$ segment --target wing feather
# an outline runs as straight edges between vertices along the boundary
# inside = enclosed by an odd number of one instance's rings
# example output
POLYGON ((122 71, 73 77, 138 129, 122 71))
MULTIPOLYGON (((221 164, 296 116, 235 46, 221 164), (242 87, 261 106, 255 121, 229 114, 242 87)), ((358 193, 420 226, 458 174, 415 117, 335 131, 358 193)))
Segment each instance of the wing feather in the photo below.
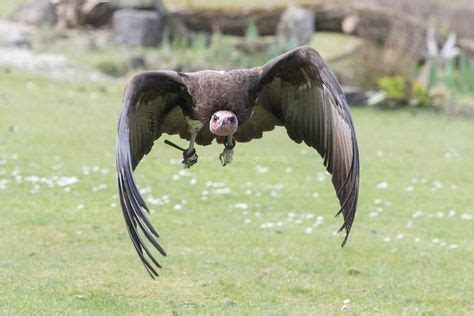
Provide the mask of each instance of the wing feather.
POLYGON ((122 211, 129 235, 140 259, 151 277, 158 276, 156 268, 161 268, 150 249, 150 245, 165 257, 167 253, 156 240, 159 236, 146 214, 149 210, 139 191, 134 178, 133 171, 143 157, 151 150, 154 141, 164 133, 173 134, 183 134, 187 133, 182 107, 193 106, 185 102, 189 99, 183 82, 177 73, 161 71, 162 72, 145 72, 133 77, 127 85, 124 95, 122 109, 118 127, 116 153, 116 163, 119 195, 122 211))
MULTIPOLYGON (((270 113, 279 120, 272 125, 284 125, 290 138, 297 143, 305 142, 309 146, 313 147, 322 157, 327 170, 332 176, 332 182, 339 200, 341 208, 337 214, 343 213, 344 222, 340 230, 345 229, 346 233, 342 246, 346 243, 356 213, 359 187, 359 160, 357 143, 355 131, 348 105, 336 78, 314 49, 307 47, 301 47, 282 55, 270 61, 260 68, 261 78, 257 93, 255 109, 261 108, 266 109, 262 113, 270 113)), ((245 139, 261 137, 264 125, 267 130, 269 118, 268 114, 261 117, 251 117, 245 125, 250 124, 255 130, 252 135, 245 134, 245 139)))

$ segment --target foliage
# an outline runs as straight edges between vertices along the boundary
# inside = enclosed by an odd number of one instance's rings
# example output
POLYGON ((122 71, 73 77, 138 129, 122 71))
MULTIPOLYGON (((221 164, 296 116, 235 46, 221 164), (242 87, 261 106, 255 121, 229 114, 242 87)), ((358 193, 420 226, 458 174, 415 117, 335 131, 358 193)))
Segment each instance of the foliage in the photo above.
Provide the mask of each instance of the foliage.
POLYGON ((378 84, 381 90, 385 93, 386 97, 385 104, 391 107, 404 106, 410 105, 411 106, 427 106, 434 105, 437 101, 435 97, 431 96, 427 87, 418 81, 411 81, 401 76, 386 76, 378 79, 378 84))
POLYGON ((99 62, 98 62, 95 67, 102 72, 113 77, 120 77, 124 76, 127 72, 127 68, 124 62, 120 61, 112 60, 103 60, 99 62))
POLYGON ((462 55, 457 59, 448 60, 443 66, 435 62, 431 62, 430 82, 430 86, 434 86, 441 83, 443 84, 451 90, 461 92, 474 92, 474 61, 462 55))

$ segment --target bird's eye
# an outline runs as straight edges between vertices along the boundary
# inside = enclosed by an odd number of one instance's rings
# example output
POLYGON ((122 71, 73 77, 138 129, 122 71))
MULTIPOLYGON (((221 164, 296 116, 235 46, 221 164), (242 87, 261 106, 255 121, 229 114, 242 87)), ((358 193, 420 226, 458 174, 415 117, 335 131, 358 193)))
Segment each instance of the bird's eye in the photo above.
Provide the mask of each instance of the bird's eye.
POLYGON ((213 115, 213 118, 212 118, 214 122, 217 122, 218 118, 216 115, 213 115))
POLYGON ((229 122, 233 124, 234 122, 235 124, 235 117, 230 117, 229 120, 229 122))

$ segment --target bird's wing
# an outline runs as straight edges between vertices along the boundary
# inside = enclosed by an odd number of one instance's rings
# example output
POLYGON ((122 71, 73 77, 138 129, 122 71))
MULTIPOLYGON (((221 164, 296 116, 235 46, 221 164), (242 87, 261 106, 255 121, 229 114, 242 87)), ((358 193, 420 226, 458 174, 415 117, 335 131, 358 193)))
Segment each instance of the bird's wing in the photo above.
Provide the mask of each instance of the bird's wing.
POLYGON ((134 180, 133 171, 145 154, 151 150, 154 141, 164 133, 171 134, 179 134, 182 138, 187 138, 187 129, 182 108, 191 107, 191 101, 185 85, 178 73, 170 71, 160 71, 156 72, 144 72, 131 78, 126 87, 122 103, 122 111, 119 119, 116 152, 116 162, 119 196, 124 217, 130 237, 141 260, 152 277, 158 275, 155 268, 160 266, 153 256, 147 244, 146 239, 163 255, 167 255, 163 249, 156 240, 158 234, 149 221, 144 211, 148 211, 146 204, 141 196, 134 180))
POLYGON ((324 159, 324 164, 332 177, 332 182, 337 194, 341 208, 337 214, 343 213, 344 222, 340 230, 345 229, 346 233, 342 246, 346 243, 356 213, 359 187, 359 156, 355 131, 348 105, 338 82, 333 74, 317 52, 309 47, 301 47, 273 59, 257 70, 260 74, 260 82, 256 89, 256 104, 249 120, 234 134, 237 141, 248 141, 254 138, 262 138, 262 132, 273 129, 275 125, 284 125, 291 140, 299 143, 304 142, 315 149, 324 159))

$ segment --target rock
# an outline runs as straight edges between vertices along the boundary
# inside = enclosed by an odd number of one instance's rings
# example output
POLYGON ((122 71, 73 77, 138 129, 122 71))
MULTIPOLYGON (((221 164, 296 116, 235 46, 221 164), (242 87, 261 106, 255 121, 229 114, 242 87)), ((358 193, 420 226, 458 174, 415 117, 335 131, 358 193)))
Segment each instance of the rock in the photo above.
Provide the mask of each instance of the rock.
POLYGON ((18 23, 12 22, 5 20, 0 20, 0 46, 15 47, 31 47, 31 38, 34 34, 35 28, 31 26, 18 23))
POLYGON ((363 105, 367 104, 368 100, 368 96, 367 92, 357 87, 349 86, 342 86, 342 90, 346 98, 347 102, 350 106, 363 105))
POLYGON ((133 46, 155 46, 159 44, 162 37, 164 17, 155 11, 150 11, 127 9, 122 9, 115 12, 113 17, 114 40, 117 44, 121 44, 133 46))
POLYGON ((140 55, 134 55, 130 57, 129 58, 127 64, 128 64, 128 68, 135 71, 138 70, 142 70, 146 69, 146 62, 144 56, 140 55))
POLYGON ((292 48, 303 45, 308 43, 315 30, 314 26, 315 24, 315 20, 314 13, 299 7, 292 6, 283 12, 279 23, 277 27, 277 38, 279 46, 282 46, 286 48, 292 48))
POLYGON ((13 21, 32 25, 37 26, 42 26, 46 25, 53 26, 57 23, 58 17, 56 13, 55 6, 48 0, 32 0, 28 2, 17 7, 13 13, 11 17, 13 21))
POLYGON ((79 19, 79 23, 82 25, 91 25, 95 27, 103 26, 109 24, 112 18, 114 10, 112 6, 109 1, 101 0, 85 0, 79 11, 80 14, 79 19))
POLYGON ((31 42, 29 38, 24 34, 22 33, 13 32, 8 34, 4 37, 0 37, 0 46, 5 46, 26 47, 30 48, 31 46, 31 42))
POLYGON ((106 25, 110 23, 114 10, 112 4, 107 0, 58 0, 57 8, 56 10, 58 14, 58 26, 65 28, 71 28, 84 25, 91 25, 95 27, 98 27, 106 25))

